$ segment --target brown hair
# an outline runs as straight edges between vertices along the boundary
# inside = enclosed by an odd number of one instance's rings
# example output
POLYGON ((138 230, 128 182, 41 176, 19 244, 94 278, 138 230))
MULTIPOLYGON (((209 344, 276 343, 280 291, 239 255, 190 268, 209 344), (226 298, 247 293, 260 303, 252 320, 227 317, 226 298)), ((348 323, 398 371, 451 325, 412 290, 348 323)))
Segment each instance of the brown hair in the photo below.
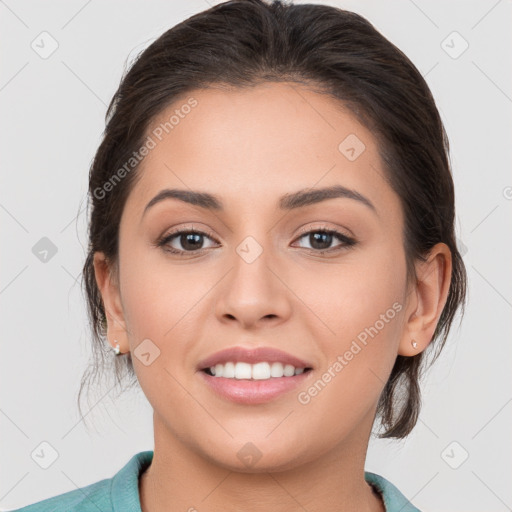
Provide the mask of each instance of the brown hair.
POLYGON ((423 77, 407 57, 360 15, 331 6, 250 0, 231 0, 194 15, 167 31, 142 52, 124 75, 107 111, 104 135, 90 169, 89 193, 91 204, 88 253, 83 270, 93 341, 93 362, 82 378, 78 399, 79 409, 82 389, 100 373, 101 366, 113 365, 118 383, 126 372, 131 378, 131 386, 137 382, 130 353, 116 357, 105 339, 106 329, 105 311, 95 277, 93 259, 96 250, 104 253, 115 275, 118 255, 118 231, 123 208, 138 176, 137 165, 107 190, 105 184, 116 178, 116 173, 143 144, 151 121, 167 106, 194 89, 212 87, 243 88, 267 81, 283 81, 299 83, 331 96, 347 107, 375 136, 389 183, 400 198, 405 220, 403 237, 408 279, 415 279, 414 261, 425 259, 430 249, 438 242, 446 243, 452 252, 452 274, 448 297, 428 350, 411 357, 398 356, 378 403, 377 413, 385 430, 381 438, 405 438, 417 422, 421 401, 419 381, 424 369, 426 356, 436 348, 435 361, 444 345, 457 309, 466 305, 466 270, 456 245, 454 191, 449 161, 449 143, 432 95, 423 77))

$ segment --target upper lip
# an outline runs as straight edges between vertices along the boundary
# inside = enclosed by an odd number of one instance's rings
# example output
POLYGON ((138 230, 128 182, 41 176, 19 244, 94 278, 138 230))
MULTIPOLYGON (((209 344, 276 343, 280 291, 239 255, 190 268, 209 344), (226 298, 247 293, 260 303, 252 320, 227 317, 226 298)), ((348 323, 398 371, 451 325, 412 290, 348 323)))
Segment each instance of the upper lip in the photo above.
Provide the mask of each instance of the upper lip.
POLYGON ((198 365, 198 370, 203 370, 219 364, 223 364, 227 362, 245 362, 253 364, 260 362, 280 362, 284 364, 289 364, 297 368, 311 368, 311 364, 304 361, 299 358, 292 355, 281 350, 270 347, 246 348, 239 346, 234 346, 217 352, 200 361, 198 365))

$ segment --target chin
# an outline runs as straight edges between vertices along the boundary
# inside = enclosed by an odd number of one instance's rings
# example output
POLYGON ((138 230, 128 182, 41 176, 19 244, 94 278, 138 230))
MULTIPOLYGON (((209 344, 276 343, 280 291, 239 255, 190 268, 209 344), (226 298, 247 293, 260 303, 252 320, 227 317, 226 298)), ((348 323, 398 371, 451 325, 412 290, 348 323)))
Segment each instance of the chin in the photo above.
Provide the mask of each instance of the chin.
POLYGON ((213 464, 219 466, 230 471, 241 473, 258 473, 279 472, 294 469, 309 461, 306 454, 297 452, 297 443, 290 441, 284 445, 282 441, 265 439, 266 435, 262 435, 260 439, 253 438, 251 442, 246 435, 243 440, 230 440, 229 446, 220 446, 214 451, 211 443, 209 452, 203 455, 213 464))

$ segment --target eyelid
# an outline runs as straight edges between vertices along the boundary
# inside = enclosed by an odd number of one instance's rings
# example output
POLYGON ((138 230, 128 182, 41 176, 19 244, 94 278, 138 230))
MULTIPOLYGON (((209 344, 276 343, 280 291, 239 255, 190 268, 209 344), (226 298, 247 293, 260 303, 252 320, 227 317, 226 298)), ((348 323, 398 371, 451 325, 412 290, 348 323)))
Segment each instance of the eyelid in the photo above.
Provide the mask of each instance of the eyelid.
MULTIPOLYGON (((218 243, 220 243, 216 238, 213 233, 206 228, 196 229, 193 224, 189 226, 181 226, 171 230, 160 237, 159 236, 159 240, 164 239, 174 234, 177 234, 185 232, 191 232, 199 234, 204 234, 211 238, 218 243)), ((297 238, 313 231, 339 231, 339 228, 333 228, 323 224, 319 226, 315 226, 307 225, 300 228, 299 233, 297 238)), ((339 233, 349 238, 353 238, 353 236, 349 234, 343 233, 339 233)))
MULTIPOLYGON (((189 226, 182 226, 175 228, 170 231, 166 232, 157 239, 156 244, 157 246, 161 244, 166 240, 174 236, 175 235, 179 235, 185 233, 193 233, 202 235, 206 235, 207 237, 212 239, 215 243, 219 244, 220 243, 211 231, 206 228, 199 229, 191 225, 189 226)), ((191 253, 193 251, 186 251, 191 253)))
POLYGON ((212 232, 205 228, 197 228, 193 225, 188 226, 181 226, 171 230, 161 237, 165 238, 174 234, 182 233, 184 232, 188 233, 190 232, 198 234, 205 234, 214 240, 218 242, 212 232))
POLYGON ((344 228, 336 227, 332 227, 328 226, 323 223, 322 225, 316 226, 309 224, 300 228, 298 239, 302 236, 311 232, 323 231, 332 232, 337 232, 348 239, 352 239, 355 240, 355 238, 350 231, 345 229, 349 233, 341 231, 344 228))

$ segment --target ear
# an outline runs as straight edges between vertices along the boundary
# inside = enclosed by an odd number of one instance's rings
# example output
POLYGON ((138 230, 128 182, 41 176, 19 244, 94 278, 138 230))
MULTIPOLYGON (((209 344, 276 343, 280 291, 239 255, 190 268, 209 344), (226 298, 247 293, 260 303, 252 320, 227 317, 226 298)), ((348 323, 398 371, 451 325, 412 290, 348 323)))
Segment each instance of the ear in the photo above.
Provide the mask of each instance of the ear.
POLYGON ((129 351, 129 344, 123 310, 119 290, 119 286, 117 276, 115 271, 111 269, 103 252, 95 252, 93 261, 95 274, 97 285, 101 294, 107 320, 107 338, 113 349, 118 342, 121 354, 129 351))
POLYGON ((420 261, 416 266, 417 282, 413 284, 408 293, 409 300, 406 313, 404 329, 398 352, 401 356, 414 356, 421 352, 429 345, 443 309, 446 303, 450 286, 452 270, 452 256, 449 247, 443 243, 438 243, 431 250, 426 261, 420 261), (415 349, 412 344, 413 340, 418 345, 415 349))

